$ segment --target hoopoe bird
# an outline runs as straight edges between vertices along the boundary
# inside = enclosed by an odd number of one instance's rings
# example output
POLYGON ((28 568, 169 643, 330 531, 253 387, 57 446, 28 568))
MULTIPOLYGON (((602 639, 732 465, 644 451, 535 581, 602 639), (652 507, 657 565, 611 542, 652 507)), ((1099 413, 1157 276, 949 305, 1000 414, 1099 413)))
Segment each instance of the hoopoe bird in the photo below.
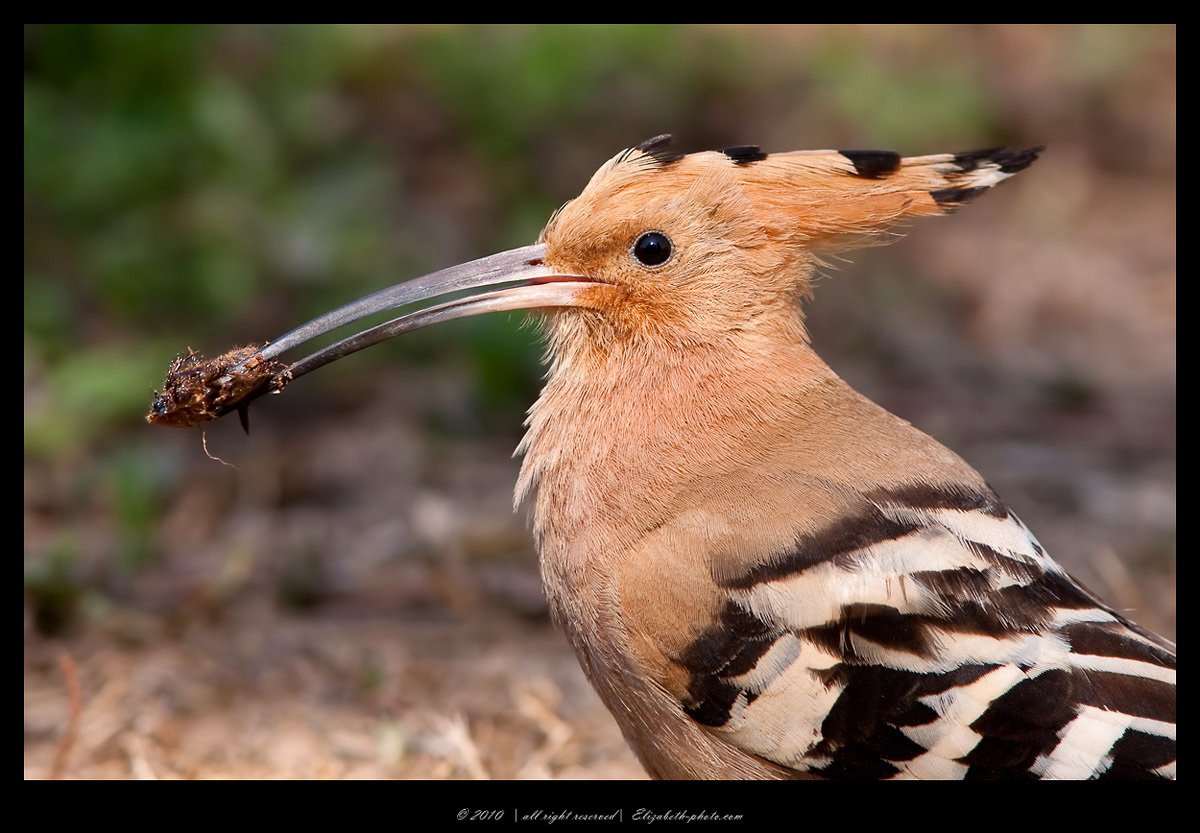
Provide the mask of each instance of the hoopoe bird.
POLYGON ((882 151, 763 152, 752 146, 681 155, 661 135, 614 156, 551 218, 538 243, 396 285, 310 322, 261 350, 268 361, 313 337, 373 313, 471 289, 474 294, 407 313, 291 365, 294 376, 394 335, 440 321, 496 310, 541 309, 551 358, 547 382, 528 419, 515 502, 529 500, 546 595, 585 672, 650 776, 661 778, 988 779, 1175 779, 1176 645, 1132 623, 1065 573, 973 468, 944 446, 853 390, 814 353, 802 318, 819 252, 861 246, 910 218, 947 214, 1034 163, 1041 148, 909 157, 882 151))

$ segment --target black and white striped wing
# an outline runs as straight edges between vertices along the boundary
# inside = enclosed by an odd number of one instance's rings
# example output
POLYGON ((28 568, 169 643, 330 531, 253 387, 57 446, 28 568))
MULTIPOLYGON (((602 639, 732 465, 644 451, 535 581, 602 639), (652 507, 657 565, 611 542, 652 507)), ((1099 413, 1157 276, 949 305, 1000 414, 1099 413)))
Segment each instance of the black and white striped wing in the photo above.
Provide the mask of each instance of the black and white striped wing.
POLYGON ((903 491, 871 494, 859 515, 797 542, 794 548, 723 584, 727 600, 719 622, 698 637, 679 660, 691 676, 684 711, 735 746, 791 769, 845 778, 996 779, 1176 778, 1175 646, 1121 618, 1071 579, 1042 549, 1027 528, 990 493, 917 487, 903 491))

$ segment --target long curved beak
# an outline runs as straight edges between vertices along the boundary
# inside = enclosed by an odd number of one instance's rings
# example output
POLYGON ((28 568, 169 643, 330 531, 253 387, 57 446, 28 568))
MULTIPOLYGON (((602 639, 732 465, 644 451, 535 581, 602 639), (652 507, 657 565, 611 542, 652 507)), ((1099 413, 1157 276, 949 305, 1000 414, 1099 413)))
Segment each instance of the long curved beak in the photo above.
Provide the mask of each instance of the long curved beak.
POLYGON ((359 332, 296 361, 289 366, 291 377, 295 378, 338 359, 396 336, 442 322, 489 312, 524 309, 580 306, 582 294, 604 284, 585 276, 560 273, 544 264, 545 246, 538 244, 499 253, 445 269, 378 291, 307 322, 271 342, 259 352, 263 359, 273 359, 315 338, 372 315, 428 301, 454 293, 498 287, 504 288, 463 297, 409 312, 386 322, 359 332))
POLYGON ((539 244, 503 252, 439 271, 381 290, 309 321, 260 348, 257 344, 236 348, 209 360, 191 351, 171 363, 162 391, 156 393, 146 420, 152 424, 175 426, 198 426, 237 409, 244 429, 249 432, 248 403, 267 393, 279 393, 289 381, 336 360, 393 337, 441 322, 494 311, 598 306, 607 294, 618 292, 615 286, 582 275, 566 274, 544 264, 545 247, 539 244), (384 323, 365 329, 289 364, 279 356, 316 338, 375 314, 430 302, 450 294, 476 292, 404 313, 384 323))

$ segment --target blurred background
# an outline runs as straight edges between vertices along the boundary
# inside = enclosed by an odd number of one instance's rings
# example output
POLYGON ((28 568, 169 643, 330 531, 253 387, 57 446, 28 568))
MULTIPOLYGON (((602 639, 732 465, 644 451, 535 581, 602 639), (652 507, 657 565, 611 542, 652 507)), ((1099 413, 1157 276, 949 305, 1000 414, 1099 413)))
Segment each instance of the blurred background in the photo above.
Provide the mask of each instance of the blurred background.
POLYGON ((269 337, 360 294, 445 265, 533 241, 547 217, 617 150, 667 131, 684 151, 755 142, 768 151, 827 147, 886 148, 916 155, 1002 145, 1050 145, 1034 169, 952 218, 922 223, 896 245, 853 254, 823 276, 809 314, 817 350, 853 385, 949 445, 978 467, 1063 564, 1109 601, 1173 639, 1176 619, 1176 34, 1174 26, 919 26, 870 27, 30 26, 24 29, 24 770, 27 777, 641 777, 641 771, 548 618, 523 513, 510 510, 522 416, 540 388, 539 344, 519 314, 475 318, 422 332, 345 360, 256 405, 250 438, 228 419, 207 429, 208 447, 236 469, 206 458, 198 431, 149 429, 142 418, 172 356, 189 346, 208 354, 269 337))

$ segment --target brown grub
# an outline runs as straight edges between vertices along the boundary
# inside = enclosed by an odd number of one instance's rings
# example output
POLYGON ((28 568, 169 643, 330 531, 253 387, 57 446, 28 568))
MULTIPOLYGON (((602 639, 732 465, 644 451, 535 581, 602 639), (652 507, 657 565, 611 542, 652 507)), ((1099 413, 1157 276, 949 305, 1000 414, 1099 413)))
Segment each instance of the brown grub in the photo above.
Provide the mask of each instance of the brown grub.
POLYGON ((263 358, 259 352, 266 344, 251 345, 232 349, 212 359, 206 359, 191 349, 175 358, 169 367, 161 393, 156 394, 146 418, 148 423, 176 427, 192 427, 212 421, 234 409, 245 410, 250 399, 264 392, 279 393, 292 378, 289 368, 280 360, 263 358))

